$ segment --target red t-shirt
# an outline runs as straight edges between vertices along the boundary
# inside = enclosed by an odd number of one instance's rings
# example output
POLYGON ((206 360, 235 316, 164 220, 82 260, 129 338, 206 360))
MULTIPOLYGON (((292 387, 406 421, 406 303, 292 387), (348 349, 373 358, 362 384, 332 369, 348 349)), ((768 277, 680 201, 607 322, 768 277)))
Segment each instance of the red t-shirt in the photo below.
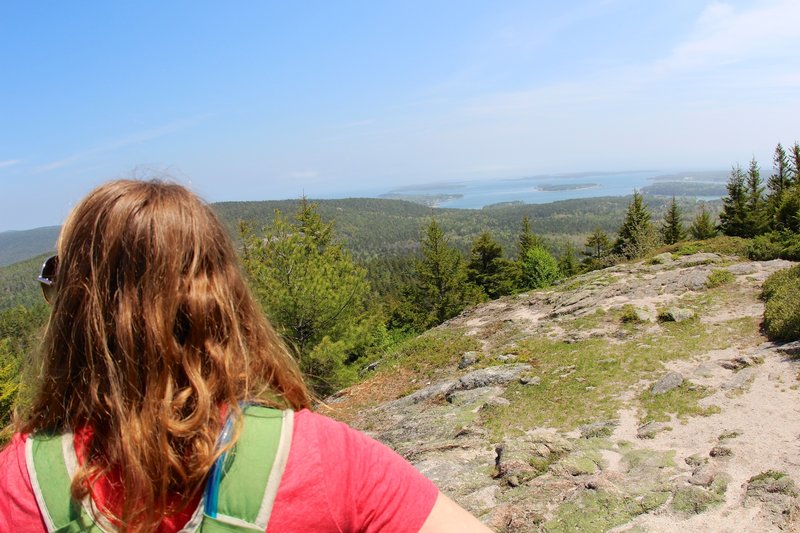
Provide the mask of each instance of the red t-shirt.
MULTIPOLYGON (((286 468, 279 487, 267 532, 305 531, 341 533, 351 531, 376 532, 417 532, 431 511, 438 494, 437 488, 400 456, 382 444, 343 424, 306 410, 296 412, 292 443, 286 468)), ((47 532, 33 493, 25 461, 25 436, 15 435, 12 441, 0 454, 0 531, 47 532)), ((182 520, 167 520, 162 525, 162 533, 177 532, 183 525, 182 520)))

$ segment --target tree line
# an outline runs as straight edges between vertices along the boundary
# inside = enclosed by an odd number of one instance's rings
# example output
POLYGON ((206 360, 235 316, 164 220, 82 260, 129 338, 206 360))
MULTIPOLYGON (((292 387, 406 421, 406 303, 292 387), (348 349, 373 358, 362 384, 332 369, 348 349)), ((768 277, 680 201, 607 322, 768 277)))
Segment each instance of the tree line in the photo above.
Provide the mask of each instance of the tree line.
POLYGON ((758 162, 752 158, 746 171, 738 164, 732 167, 727 187, 727 196, 723 198, 723 206, 720 215, 720 230, 726 235, 753 239, 748 252, 753 259, 771 259, 779 257, 800 261, 800 145, 796 141, 788 151, 778 142, 773 155, 773 171, 766 181, 762 179, 758 162))
POLYGON ((422 229, 417 254, 388 257, 357 263, 339 236, 333 221, 324 221, 315 203, 302 199, 289 217, 277 209, 271 223, 257 230, 252 223, 241 221, 238 230, 242 245, 242 260, 254 291, 266 313, 295 352, 301 366, 319 394, 327 394, 356 380, 360 370, 401 339, 419 333, 453 318, 469 306, 502 296, 548 287, 559 280, 589 270, 605 267, 618 261, 643 256, 661 243, 674 244, 690 234, 697 239, 709 238, 717 234, 709 210, 703 205, 688 230, 684 230, 681 210, 674 197, 659 228, 655 225, 641 194, 635 192, 614 240, 599 226, 588 236, 581 251, 568 242, 557 255, 535 231, 529 216, 522 216, 509 254, 490 231, 483 230, 473 237, 466 253, 450 238, 438 216, 431 217, 422 229))

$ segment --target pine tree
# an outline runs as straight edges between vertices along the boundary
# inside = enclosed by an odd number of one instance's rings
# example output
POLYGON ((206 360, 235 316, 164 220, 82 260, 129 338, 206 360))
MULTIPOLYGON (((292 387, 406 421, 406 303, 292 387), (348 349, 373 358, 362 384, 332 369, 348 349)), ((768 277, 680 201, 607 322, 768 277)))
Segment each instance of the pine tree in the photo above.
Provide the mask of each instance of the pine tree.
MULTIPOLYGON (((782 232, 800 234, 800 186, 793 186, 783 194, 782 198, 775 215, 775 229, 782 232)), ((797 239, 795 234, 795 241, 797 239)))
POLYGON ((753 156, 748 169, 746 181, 747 196, 744 225, 744 236, 753 237, 762 233, 765 229, 766 223, 765 218, 763 193, 764 189, 760 175, 759 165, 753 156))
POLYGON ((554 257, 542 246, 536 246, 530 248, 521 264, 521 289, 526 290, 548 287, 559 277, 559 270, 558 263, 554 257))
POLYGON ((720 229, 725 235, 732 236, 745 236, 747 232, 747 191, 745 185, 745 176, 740 166, 732 167, 727 187, 727 196, 722 199, 723 204, 722 212, 720 214, 720 229))
POLYGON ((686 233, 681 220, 682 214, 674 195, 664 219, 661 231, 662 238, 665 244, 674 244, 686 238, 686 233))
POLYGON ((785 150, 779 142, 776 147, 773 159, 773 167, 774 173, 769 177, 768 184, 769 191, 768 199, 770 211, 770 215, 774 214, 781 202, 783 194, 787 191, 791 183, 791 173, 789 160, 785 150))
POLYGON ((506 282, 508 267, 502 256, 503 254, 502 248, 491 236, 488 232, 484 232, 474 239, 470 255, 470 260, 467 266, 467 281, 481 288, 489 298, 494 299, 504 294, 508 294, 508 283, 506 282))
POLYGON ((642 196, 638 191, 634 191, 633 198, 628 207, 625 219, 618 232, 618 236, 613 249, 614 253, 629 259, 642 257, 655 247, 657 243, 657 237, 651 223, 651 216, 642 196))
POLYGON ((251 280, 254 292, 269 317, 283 337, 295 348, 301 368, 318 394, 325 394, 344 385, 353 377, 355 370, 347 364, 365 353, 366 343, 378 326, 375 313, 368 312, 368 301, 371 291, 364 269, 356 265, 335 235, 333 223, 323 222, 314 204, 303 199, 292 220, 277 211, 271 226, 258 236, 246 225, 240 225, 243 243, 243 262, 251 280))
POLYGON ((443 231, 434 218, 426 228, 422 244, 422 259, 416 263, 416 274, 417 280, 414 295, 420 314, 417 320, 417 326, 421 328, 431 327, 457 315, 467 305, 468 299, 465 270, 460 252, 451 246, 443 231))
POLYGON ((559 270, 562 277, 569 277, 578 273, 580 269, 578 262, 575 256, 575 250, 572 243, 568 243, 564 253, 559 260, 559 270))
POLYGON ((789 160, 791 176, 791 183, 794 187, 800 185, 800 144, 796 141, 793 145, 790 151, 789 160))
POLYGON ((693 239, 698 240, 704 240, 714 237, 717 233, 709 212, 705 203, 701 203, 700 211, 694 219, 690 227, 690 233, 693 239))
POLYGON ((611 243, 609 237, 602 229, 598 227, 593 232, 587 239, 585 246, 588 250, 584 252, 584 255, 592 259, 603 259, 611 252, 611 243))
POLYGON ((520 262, 527 256, 527 251, 534 247, 542 245, 541 241, 538 236, 535 235, 532 229, 529 218, 526 214, 522 220, 520 233, 518 237, 517 248, 518 253, 517 257, 520 262))

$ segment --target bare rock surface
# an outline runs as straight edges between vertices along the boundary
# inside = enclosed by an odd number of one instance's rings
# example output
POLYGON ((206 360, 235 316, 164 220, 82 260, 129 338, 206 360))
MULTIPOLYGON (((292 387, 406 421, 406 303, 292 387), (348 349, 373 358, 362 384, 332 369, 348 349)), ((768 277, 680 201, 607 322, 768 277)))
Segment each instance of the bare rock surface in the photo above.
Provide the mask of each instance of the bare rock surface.
MULTIPOLYGON (((800 343, 772 344, 757 332, 764 304, 758 299, 762 282, 774 271, 793 265, 787 261, 752 262, 716 254, 702 253, 685 256, 663 254, 648 262, 624 264, 572 278, 551 289, 496 300, 474 308, 436 329, 459 331, 477 340, 481 357, 462 365, 462 354, 427 378, 410 378, 401 394, 359 410, 348 421, 397 450, 448 494, 498 532, 536 531, 749 532, 800 530, 797 484, 800 480, 800 394, 798 378, 800 343), (679 335, 683 328, 715 328, 722 325, 753 330, 731 342, 720 334, 719 345, 697 345, 691 335, 686 336, 686 353, 663 359, 655 368, 634 370, 642 375, 619 393, 601 397, 617 406, 612 414, 597 404, 586 420, 558 427, 530 427, 513 417, 501 417, 529 395, 539 399, 528 409, 551 409, 566 388, 585 394, 602 392, 605 382, 584 378, 583 363, 570 361, 544 370, 537 363, 535 352, 525 355, 518 348, 535 338, 558 344, 565 353, 588 346, 603 346, 606 353, 592 354, 591 363, 602 377, 605 368, 637 369, 637 356, 620 347, 635 345, 641 354, 658 348, 659 335, 679 335), (620 318, 626 304, 655 317, 670 308, 689 310, 697 319, 683 323, 641 322, 627 323, 620 318), (689 394, 702 412, 678 416, 669 411, 650 421, 643 420, 645 403, 680 399, 689 394), (708 289, 708 274, 723 268, 735 276, 727 287, 708 289)), ((366 388, 357 386, 338 394, 332 415, 347 407, 366 388)), ((382 363, 369 380, 381 380, 382 363)))

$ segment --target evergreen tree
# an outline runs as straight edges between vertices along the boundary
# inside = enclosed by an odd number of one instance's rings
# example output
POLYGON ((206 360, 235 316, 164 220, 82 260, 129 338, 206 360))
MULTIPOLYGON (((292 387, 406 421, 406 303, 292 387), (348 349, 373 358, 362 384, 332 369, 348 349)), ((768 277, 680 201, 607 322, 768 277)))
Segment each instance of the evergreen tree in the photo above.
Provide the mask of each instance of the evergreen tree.
POLYGON ((768 181, 769 194, 768 196, 770 215, 774 214, 781 202, 783 194, 787 191, 791 183, 791 173, 789 160, 785 150, 779 142, 776 147, 773 159, 773 168, 774 172, 770 177, 768 181))
POLYGON ((791 180, 792 185, 796 186, 800 185, 800 144, 796 141, 793 145, 790 151, 789 160, 791 180))
POLYGON ((674 195, 665 217, 661 229, 662 238, 665 244, 674 244, 686 238, 686 234, 681 220, 682 214, 674 195))
POLYGON ((796 234, 800 233, 800 186, 793 186, 783 194, 780 204, 775 215, 775 229, 782 232, 787 232, 796 234))
POLYGON ((240 225, 243 242, 243 262, 251 280, 254 292, 269 317, 283 337, 295 348, 301 368, 318 394, 326 394, 348 383, 356 374, 351 363, 365 353, 368 343, 378 326, 375 313, 370 313, 367 304, 371 291, 364 269, 354 264, 349 254, 335 237, 333 223, 324 223, 313 204, 303 199, 292 220, 276 211, 272 225, 258 236, 246 225, 240 225))
POLYGON ((586 251, 582 252, 590 261, 598 261, 602 260, 608 256, 612 248, 610 240, 607 234, 602 229, 598 227, 593 232, 587 239, 585 243, 586 251))
POLYGON ((720 214, 720 229, 725 235, 732 236, 745 236, 747 232, 747 191, 745 185, 745 176, 740 166, 732 167, 727 188, 728 195, 722 199, 724 205, 720 214))
POLYGON ((538 236, 535 235, 532 229, 529 218, 526 214, 522 220, 520 233, 518 237, 517 248, 518 255, 517 256, 519 261, 522 261, 527 255, 528 250, 536 246, 541 246, 542 244, 538 236))
POLYGON ((559 260, 559 270, 562 277, 569 277, 578 273, 580 269, 579 264, 575 256, 575 250, 572 244, 568 243, 563 255, 559 260))
POLYGON ((554 257, 542 246, 536 246, 530 248, 521 264, 521 289, 526 290, 548 287, 559 278, 559 268, 558 263, 554 257))
POLYGON ((657 243, 657 237, 651 223, 651 216, 642 196, 638 191, 634 191, 633 198, 628 207, 625 219, 618 232, 618 236, 613 249, 614 253, 629 259, 642 257, 655 247, 657 243))
POLYGON ((488 232, 484 232, 474 239, 470 255, 470 260, 467 266, 467 281, 481 288, 489 298, 494 299, 509 293, 509 284, 507 283, 508 271, 507 261, 503 260, 502 248, 491 236, 488 232))
POLYGON ((700 211, 694 219, 690 227, 690 233, 693 239, 698 240, 708 239, 716 236, 717 232, 716 230, 710 214, 705 203, 701 203, 700 211))
POLYGON ((747 197, 745 214, 744 235, 751 238, 764 232, 766 224, 764 208, 765 209, 763 196, 764 190, 760 176, 759 165, 753 156, 748 169, 746 181, 747 197))
POLYGON ((443 231, 434 218, 426 228, 422 244, 422 259, 416 263, 416 273, 417 281, 413 296, 420 314, 417 319, 417 327, 426 328, 439 324, 461 312, 467 304, 469 299, 466 283, 466 273, 460 252, 451 246, 443 231))

